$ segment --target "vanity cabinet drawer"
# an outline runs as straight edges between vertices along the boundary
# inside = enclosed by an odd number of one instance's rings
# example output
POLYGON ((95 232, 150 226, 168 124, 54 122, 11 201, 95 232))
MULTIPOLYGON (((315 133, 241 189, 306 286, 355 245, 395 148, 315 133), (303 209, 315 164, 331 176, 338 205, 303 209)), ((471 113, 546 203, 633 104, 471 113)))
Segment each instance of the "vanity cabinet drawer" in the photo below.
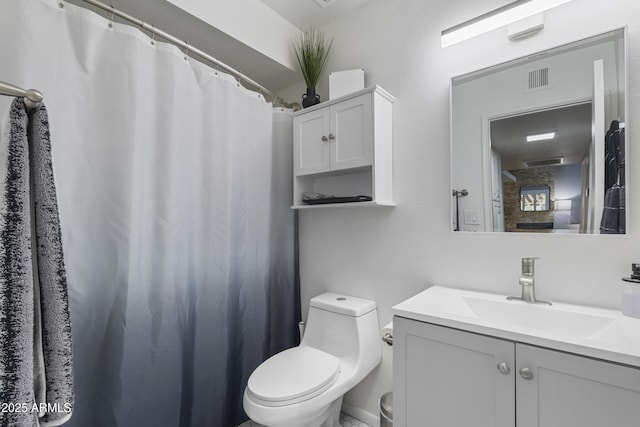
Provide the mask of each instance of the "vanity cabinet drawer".
POLYGON ((529 369, 533 377, 526 379, 519 375, 516 377, 517 427, 600 427, 604 426, 627 427, 637 427, 640 423, 640 369, 552 350, 516 343, 516 359, 519 369, 529 369))
POLYGON ((394 426, 420 427, 425 426, 450 427, 472 426, 477 427, 515 427, 515 401, 514 378, 511 371, 514 364, 514 346, 511 342, 395 317, 394 325, 394 426), (502 363, 504 374, 495 368, 502 363))
POLYGON ((422 426, 457 427, 463 426, 486 427, 516 426, 521 427, 637 427, 640 419, 640 369, 596 359, 407 319, 396 316, 394 320, 394 420, 396 427, 418 427, 422 426))

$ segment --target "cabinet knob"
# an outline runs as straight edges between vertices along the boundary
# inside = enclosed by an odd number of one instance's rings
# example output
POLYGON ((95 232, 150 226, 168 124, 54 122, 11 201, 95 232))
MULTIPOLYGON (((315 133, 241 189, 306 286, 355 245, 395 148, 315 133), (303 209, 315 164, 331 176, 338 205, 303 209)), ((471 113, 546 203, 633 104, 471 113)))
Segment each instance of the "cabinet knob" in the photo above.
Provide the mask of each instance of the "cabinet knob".
POLYGON ((329 140, 334 140, 335 138, 335 136, 334 135, 330 133, 328 136, 329 140))
POLYGON ((322 135, 324 136, 321 137, 321 139, 323 142, 327 142, 328 140, 327 136, 322 135))
POLYGON ((505 375, 508 375, 510 372, 510 368, 508 363, 503 361, 497 364, 497 368, 499 372, 505 375))
POLYGON ((521 368, 519 371, 520 376, 524 379, 528 380, 532 379, 534 375, 530 368, 521 368))

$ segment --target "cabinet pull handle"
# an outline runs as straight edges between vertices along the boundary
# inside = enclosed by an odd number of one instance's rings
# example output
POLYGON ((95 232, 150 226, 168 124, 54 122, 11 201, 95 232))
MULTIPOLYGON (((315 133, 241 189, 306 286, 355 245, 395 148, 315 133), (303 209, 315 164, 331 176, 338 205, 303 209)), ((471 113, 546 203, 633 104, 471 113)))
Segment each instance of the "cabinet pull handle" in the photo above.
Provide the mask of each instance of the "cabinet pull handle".
POLYGON ((510 368, 508 363, 503 361, 504 362, 500 362, 497 364, 497 368, 499 372, 505 375, 508 375, 510 372, 510 368))
POLYGON ((328 136, 329 140, 334 140, 335 138, 335 136, 334 135, 330 133, 328 136))
POLYGON ((529 380, 530 380, 534 377, 533 373, 530 368, 521 368, 519 371, 520 376, 524 379, 529 380))
POLYGON ((327 142, 328 140, 327 136, 322 135, 324 136, 321 137, 321 139, 323 142, 327 142))

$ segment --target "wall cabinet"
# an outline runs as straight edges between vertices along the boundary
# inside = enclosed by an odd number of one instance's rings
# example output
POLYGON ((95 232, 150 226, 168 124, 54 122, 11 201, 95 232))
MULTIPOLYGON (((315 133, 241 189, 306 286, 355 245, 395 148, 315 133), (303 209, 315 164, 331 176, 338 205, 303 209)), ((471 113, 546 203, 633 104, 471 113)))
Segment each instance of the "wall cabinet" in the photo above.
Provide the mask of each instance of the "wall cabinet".
POLYGON ((295 138, 294 152, 297 160, 294 173, 298 176, 372 165, 373 161, 372 114, 371 116, 372 100, 370 94, 364 94, 296 117, 294 118, 295 138))
POLYGON ((599 427, 605 426, 637 427, 640 419, 640 369, 614 363, 412 320, 395 316, 394 322, 394 424, 398 427, 413 427, 426 426, 449 427, 471 426, 478 427, 599 427))
MULTIPOLYGON (((307 205, 302 202, 302 193, 320 193, 336 197, 367 196, 372 198, 370 205, 393 205, 392 186, 392 105, 394 98, 381 88, 376 86, 326 102, 293 114, 294 142, 294 208, 323 207, 328 205, 307 205)), ((353 205, 363 205, 359 202, 353 205)))

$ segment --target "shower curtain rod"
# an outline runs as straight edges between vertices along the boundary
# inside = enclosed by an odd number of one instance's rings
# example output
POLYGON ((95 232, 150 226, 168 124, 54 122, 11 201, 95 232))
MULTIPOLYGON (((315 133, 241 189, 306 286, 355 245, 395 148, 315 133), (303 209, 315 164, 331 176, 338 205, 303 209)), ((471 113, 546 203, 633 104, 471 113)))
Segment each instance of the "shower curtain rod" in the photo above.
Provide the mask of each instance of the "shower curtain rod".
MULTIPOLYGON (((214 64, 225 69, 228 72, 257 89, 263 94, 269 96, 274 100, 279 100, 287 107, 292 107, 282 99, 266 88, 237 70, 199 49, 189 45, 188 41, 183 41, 172 35, 126 13, 111 6, 96 0, 81 0, 107 12, 113 15, 117 16, 139 27, 152 33, 153 35, 158 36, 165 40, 214 64)), ((60 0, 60 5, 63 5, 63 0, 60 0)))
POLYGON ((0 95, 22 97, 24 97, 24 102, 27 109, 31 109, 37 107, 39 103, 43 100, 43 96, 41 92, 34 89, 30 89, 26 90, 14 85, 1 81, 0 82, 0 95))

